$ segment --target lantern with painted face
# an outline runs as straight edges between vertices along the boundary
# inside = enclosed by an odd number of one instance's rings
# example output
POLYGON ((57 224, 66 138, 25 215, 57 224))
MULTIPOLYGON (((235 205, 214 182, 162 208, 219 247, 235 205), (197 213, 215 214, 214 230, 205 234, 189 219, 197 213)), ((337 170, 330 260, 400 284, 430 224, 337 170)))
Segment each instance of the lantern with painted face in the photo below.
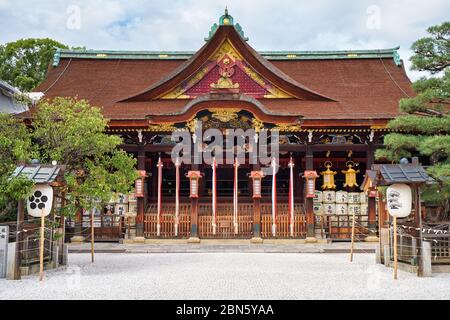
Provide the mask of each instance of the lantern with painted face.
POLYGON ((334 175, 338 174, 337 173, 336 171, 332 171, 330 168, 332 167, 332 165, 331 161, 326 161, 324 164, 327 169, 324 171, 320 173, 323 177, 323 184, 321 188, 325 190, 330 189, 336 189, 336 186, 334 182, 334 175))

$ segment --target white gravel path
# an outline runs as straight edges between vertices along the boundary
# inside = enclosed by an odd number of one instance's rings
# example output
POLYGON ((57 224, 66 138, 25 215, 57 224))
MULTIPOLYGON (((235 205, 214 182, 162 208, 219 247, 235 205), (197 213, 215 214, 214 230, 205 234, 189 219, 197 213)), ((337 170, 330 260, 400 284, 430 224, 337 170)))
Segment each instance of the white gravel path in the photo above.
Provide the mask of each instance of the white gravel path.
POLYGON ((400 271, 398 281, 393 281, 391 270, 374 263, 374 256, 370 254, 356 254, 353 263, 348 262, 348 254, 215 253, 147 254, 96 254, 96 262, 92 266, 89 254, 70 254, 70 268, 47 271, 43 283, 38 282, 37 276, 29 276, 20 281, 12 281, 0 280, 0 299, 395 299, 450 299, 450 274, 440 274, 430 278, 422 278, 400 271))

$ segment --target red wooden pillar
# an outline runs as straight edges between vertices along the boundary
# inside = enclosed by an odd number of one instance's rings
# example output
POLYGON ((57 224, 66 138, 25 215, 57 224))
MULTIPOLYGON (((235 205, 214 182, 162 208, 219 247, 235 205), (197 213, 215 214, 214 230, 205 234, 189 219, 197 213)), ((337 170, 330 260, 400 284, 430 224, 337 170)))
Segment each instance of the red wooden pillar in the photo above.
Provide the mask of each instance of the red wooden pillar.
MULTIPOLYGON (((368 224, 369 234, 365 241, 374 241, 374 242, 378 241, 377 233, 376 218, 377 220, 376 207, 376 200, 377 192, 376 188, 371 188, 368 192, 368 224)), ((379 219, 379 223, 382 223, 381 219, 379 219)))
MULTIPOLYGON (((191 204, 190 227, 190 236, 188 242, 192 243, 196 243, 200 242, 198 234, 198 206, 199 190, 199 186, 201 175, 200 171, 194 170, 190 170, 187 175, 190 180, 190 192, 191 204)), ((193 168, 198 168, 194 164, 193 168)))
MULTIPOLYGON (((307 223, 307 236, 306 238, 307 242, 317 242, 317 239, 315 237, 315 219, 313 205, 313 197, 306 196, 305 199, 306 221, 307 223)), ((313 152, 310 145, 307 145, 305 159, 305 170, 309 171, 313 171, 313 152)), ((305 189, 308 190, 308 188, 305 189)))
MULTIPOLYGON (((144 237, 144 210, 145 212, 144 203, 145 199, 143 198, 147 195, 144 194, 143 197, 138 197, 137 200, 137 207, 136 228, 136 237, 144 237)), ((137 169, 140 171, 145 171, 145 151, 141 150, 138 152, 137 161, 137 169)))
POLYGON ((262 171, 258 170, 251 171, 250 177, 252 180, 253 205, 253 236, 251 240, 252 243, 262 243, 261 232, 261 216, 260 201, 261 197, 262 179, 264 176, 262 171))

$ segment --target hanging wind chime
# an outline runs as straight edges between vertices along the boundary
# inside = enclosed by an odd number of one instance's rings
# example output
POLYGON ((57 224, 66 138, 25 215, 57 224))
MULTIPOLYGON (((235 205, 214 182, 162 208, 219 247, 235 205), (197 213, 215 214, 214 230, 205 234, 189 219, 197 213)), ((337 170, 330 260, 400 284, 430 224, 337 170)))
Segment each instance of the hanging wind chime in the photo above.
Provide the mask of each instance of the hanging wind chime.
POLYGON ((233 200, 233 213, 234 233, 238 235, 238 171, 239 163, 237 158, 235 158, 234 167, 234 179, 233 200))
POLYGON ((179 216, 179 198, 180 178, 180 162, 178 156, 175 163, 176 177, 175 196, 175 217, 174 232, 175 236, 178 236, 179 216))
POLYGON ((272 234, 275 238, 276 234, 276 224, 277 204, 276 183, 276 178, 277 166, 275 158, 273 156, 271 164, 272 170, 272 234))
POLYGON ((216 191, 217 193, 216 186, 217 183, 216 178, 216 173, 217 163, 215 157, 213 158, 212 167, 212 228, 213 236, 214 234, 215 236, 217 227, 216 222, 216 210, 217 200, 217 196, 216 191))
POLYGON ((159 157, 157 165, 158 171, 158 186, 157 213, 157 235, 159 238, 161 231, 161 210, 162 190, 162 172, 163 164, 161 160, 161 157, 159 157))
POLYGON ((294 235, 294 171, 293 173, 294 163, 292 157, 290 157, 290 162, 289 160, 288 166, 290 170, 289 191, 289 213, 290 233, 291 237, 295 236, 294 235))

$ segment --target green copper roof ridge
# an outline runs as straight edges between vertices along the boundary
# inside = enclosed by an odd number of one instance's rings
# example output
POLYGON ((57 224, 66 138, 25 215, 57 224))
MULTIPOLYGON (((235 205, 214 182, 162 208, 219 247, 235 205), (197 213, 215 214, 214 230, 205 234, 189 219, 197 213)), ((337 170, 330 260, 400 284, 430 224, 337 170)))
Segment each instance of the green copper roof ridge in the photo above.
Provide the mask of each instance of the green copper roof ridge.
MULTIPOLYGON (((341 50, 296 50, 256 51, 260 54, 265 55, 279 55, 290 54, 313 55, 317 54, 320 55, 345 54, 352 53, 365 53, 370 54, 389 53, 393 53, 401 47, 397 46, 397 47, 385 49, 363 49, 341 50)), ((103 50, 91 49, 81 50, 61 49, 58 50, 59 54, 97 54, 97 53, 134 55, 137 54, 141 55, 146 54, 152 55, 159 54, 169 54, 180 55, 195 54, 195 51, 179 51, 175 50, 171 51, 163 51, 141 50, 133 50, 129 51, 119 50, 103 50)))
MULTIPOLYGON (((397 47, 385 49, 361 49, 351 50, 297 51, 258 51, 258 53, 268 60, 306 60, 349 59, 391 58, 393 58, 396 65, 401 65, 401 60, 397 50, 401 47, 397 47)), ((79 49, 75 50, 67 49, 57 49, 53 59, 53 66, 58 66, 61 58, 99 59, 165 59, 169 60, 174 59, 189 59, 196 51, 135 51, 113 50, 103 50, 79 49)))

